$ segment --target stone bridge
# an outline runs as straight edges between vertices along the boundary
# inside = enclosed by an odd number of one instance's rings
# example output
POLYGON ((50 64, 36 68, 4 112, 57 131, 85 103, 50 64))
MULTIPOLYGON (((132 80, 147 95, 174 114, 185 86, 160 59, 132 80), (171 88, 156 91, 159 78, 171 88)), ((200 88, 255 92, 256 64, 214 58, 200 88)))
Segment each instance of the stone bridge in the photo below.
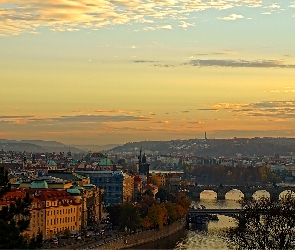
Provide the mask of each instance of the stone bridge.
POLYGON ((212 214, 219 215, 223 215, 235 218, 235 217, 239 216, 242 210, 240 209, 189 209, 188 215, 189 217, 209 215, 214 215, 212 214))
MULTIPOLYGON (((188 192, 188 196, 194 199, 195 200, 200 200, 200 196, 203 191, 207 191, 209 190, 214 191, 217 195, 217 200, 225 200, 225 197, 228 192, 232 190, 239 191, 244 194, 244 198, 248 199, 252 199, 253 198, 253 194, 258 191, 267 191, 269 194, 271 198, 278 198, 281 193, 285 191, 290 191, 295 193, 295 186, 293 187, 289 186, 287 187, 275 186, 277 187, 271 186, 247 187, 243 186, 219 186, 210 185, 206 186, 193 186, 181 187, 181 189, 188 192)), ((174 192, 180 189, 179 187, 170 187, 171 192, 175 188, 174 192)))

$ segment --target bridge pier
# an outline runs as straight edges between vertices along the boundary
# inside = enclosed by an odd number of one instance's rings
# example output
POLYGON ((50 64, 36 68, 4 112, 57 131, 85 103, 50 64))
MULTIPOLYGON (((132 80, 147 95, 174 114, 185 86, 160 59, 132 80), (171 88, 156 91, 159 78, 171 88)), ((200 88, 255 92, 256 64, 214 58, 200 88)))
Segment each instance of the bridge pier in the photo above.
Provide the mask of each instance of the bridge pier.
POLYGON ((223 191, 222 193, 218 192, 217 193, 217 200, 225 200, 225 194, 223 191))

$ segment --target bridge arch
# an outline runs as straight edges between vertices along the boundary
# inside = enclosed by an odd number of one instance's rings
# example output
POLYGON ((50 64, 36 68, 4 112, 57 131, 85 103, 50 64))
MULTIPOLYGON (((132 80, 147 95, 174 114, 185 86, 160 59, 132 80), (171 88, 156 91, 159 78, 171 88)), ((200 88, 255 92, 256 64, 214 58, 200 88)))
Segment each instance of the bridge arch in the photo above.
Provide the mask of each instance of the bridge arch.
POLYGON ((252 198, 254 199, 258 199, 263 197, 268 198, 270 198, 271 195, 270 195, 269 191, 262 189, 263 190, 258 190, 253 193, 252 198))
POLYGON ((279 197, 280 199, 287 195, 289 195, 289 194, 293 197, 295 197, 295 192, 291 190, 286 190, 282 191, 279 195, 279 197))
POLYGON ((240 200, 244 198, 245 196, 243 192, 241 190, 237 189, 233 189, 229 190, 226 194, 225 192, 225 199, 228 200, 240 200))
POLYGON ((200 199, 211 199, 209 200, 213 199, 217 199, 217 195, 218 195, 216 191, 207 189, 203 190, 200 194, 200 199))

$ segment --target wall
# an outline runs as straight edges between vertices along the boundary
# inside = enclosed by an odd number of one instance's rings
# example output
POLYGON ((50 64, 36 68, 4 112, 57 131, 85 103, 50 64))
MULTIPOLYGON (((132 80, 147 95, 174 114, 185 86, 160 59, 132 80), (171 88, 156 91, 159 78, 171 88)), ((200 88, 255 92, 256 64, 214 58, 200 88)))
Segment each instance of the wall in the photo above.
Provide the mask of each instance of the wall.
POLYGON ((185 219, 184 218, 180 220, 182 221, 178 221, 172 224, 173 225, 166 226, 161 230, 153 230, 145 231, 134 234, 127 236, 108 242, 102 246, 104 250, 105 249, 114 249, 112 250, 119 249, 130 248, 132 247, 150 242, 163 238, 172 234, 180 230, 185 227, 186 223, 185 219))

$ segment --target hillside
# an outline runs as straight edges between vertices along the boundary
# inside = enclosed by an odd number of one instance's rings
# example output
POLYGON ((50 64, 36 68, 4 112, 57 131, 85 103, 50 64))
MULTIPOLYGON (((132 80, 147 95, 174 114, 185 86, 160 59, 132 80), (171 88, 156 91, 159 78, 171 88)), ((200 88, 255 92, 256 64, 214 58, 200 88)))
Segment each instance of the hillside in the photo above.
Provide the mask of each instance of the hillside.
POLYGON ((68 152, 69 150, 73 153, 84 153, 85 151, 79 148, 63 144, 63 143, 53 141, 31 140, 22 140, 18 141, 14 140, 10 140, 0 139, 0 150, 2 149, 5 151, 19 151, 34 152, 38 153, 51 152, 68 152))
POLYGON ((236 157, 237 155, 250 156, 273 156, 276 154, 286 156, 295 154, 295 138, 234 138, 232 139, 206 139, 208 140, 200 139, 177 140, 165 141, 146 141, 127 143, 109 150, 110 153, 126 153, 137 154, 142 146, 144 152, 159 154, 188 154, 200 156, 217 156, 236 157))

